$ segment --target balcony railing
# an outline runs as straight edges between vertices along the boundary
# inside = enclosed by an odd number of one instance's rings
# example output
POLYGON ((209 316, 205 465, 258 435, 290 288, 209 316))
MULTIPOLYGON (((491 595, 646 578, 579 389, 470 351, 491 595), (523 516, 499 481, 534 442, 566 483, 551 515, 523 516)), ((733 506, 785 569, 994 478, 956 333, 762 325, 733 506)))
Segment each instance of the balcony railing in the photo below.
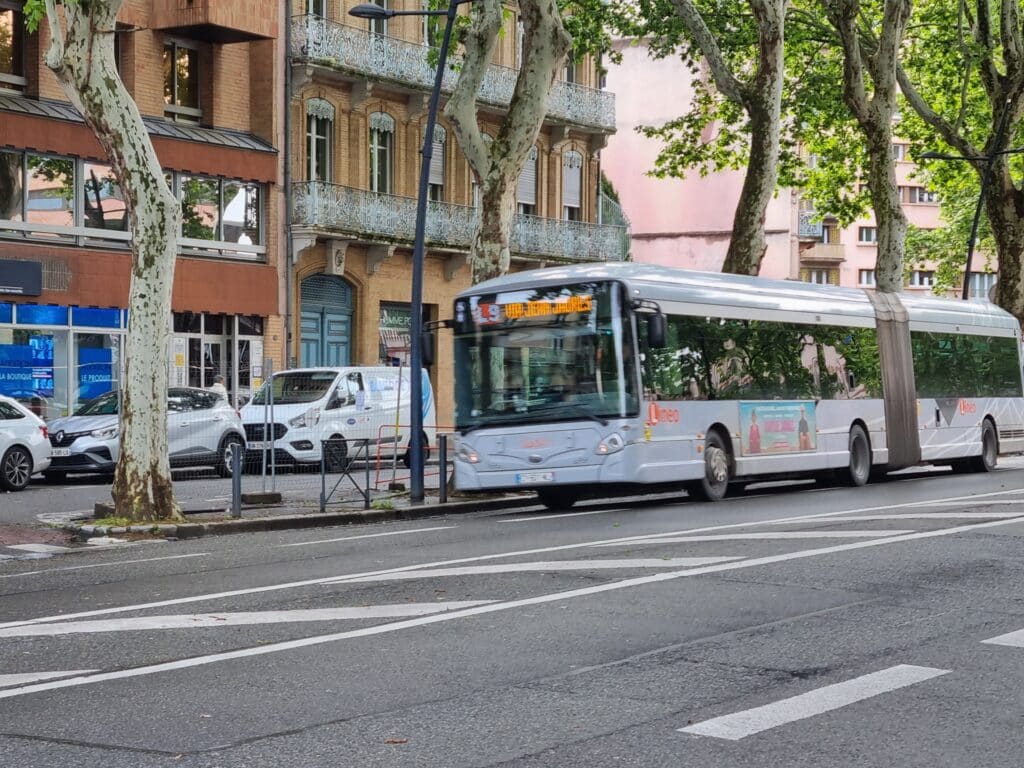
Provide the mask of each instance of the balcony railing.
MULTIPOLYGON (((322 182, 298 182, 292 185, 291 221, 293 225, 310 227, 376 241, 408 243, 413 242, 416 207, 416 199, 376 193, 322 182)), ((620 261, 625 259, 626 232, 623 227, 518 215, 514 221, 511 236, 512 254, 535 258, 552 258, 570 261, 620 261)), ((468 251, 476 229, 478 211, 473 207, 430 201, 426 223, 426 241, 429 246, 468 251)))
MULTIPOLYGON (((291 56, 297 60, 304 60, 333 69, 394 82, 429 91, 433 86, 435 70, 428 58, 428 48, 424 45, 373 34, 366 29, 339 24, 314 15, 294 16, 291 22, 291 56)), ((555 81, 548 98, 548 114, 552 119, 611 132, 615 130, 615 113, 614 94, 562 81, 555 81)), ((519 70, 491 64, 485 75, 478 96, 480 102, 503 108, 509 106, 519 70)), ((459 74, 449 66, 445 73, 442 88, 444 93, 451 93, 459 74)), ((449 63, 458 66, 459 57, 452 56, 449 63)))
POLYGON ((819 220, 815 220, 819 213, 815 210, 800 210, 798 216, 798 237, 803 238, 821 238, 823 234, 823 222, 819 220))

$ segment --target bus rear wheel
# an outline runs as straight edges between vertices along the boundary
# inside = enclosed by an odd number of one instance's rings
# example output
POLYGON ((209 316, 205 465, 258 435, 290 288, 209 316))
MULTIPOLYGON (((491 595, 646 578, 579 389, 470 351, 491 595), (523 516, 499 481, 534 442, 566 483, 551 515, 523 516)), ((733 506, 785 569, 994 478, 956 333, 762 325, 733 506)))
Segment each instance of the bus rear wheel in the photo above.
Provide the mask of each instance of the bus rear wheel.
POLYGON ((730 475, 730 458, 725 441, 719 433, 713 431, 708 433, 705 440, 704 451, 705 474, 701 480, 690 483, 687 487, 688 492, 696 498, 705 501, 718 501, 724 498, 729 489, 730 475))
POLYGON ((540 502, 549 510, 566 510, 572 508, 579 499, 579 493, 573 489, 563 488, 557 489, 542 489, 537 491, 537 495, 540 502))
POLYGON ((865 485, 871 477, 871 452, 869 439, 863 427, 855 424, 850 430, 849 439, 849 467, 842 474, 843 481, 848 485, 858 487, 865 485))
POLYGON ((973 457, 970 461, 970 469, 976 472, 990 472, 996 468, 998 459, 998 443, 995 429, 991 420, 987 418, 983 421, 981 435, 982 451, 980 456, 973 457))

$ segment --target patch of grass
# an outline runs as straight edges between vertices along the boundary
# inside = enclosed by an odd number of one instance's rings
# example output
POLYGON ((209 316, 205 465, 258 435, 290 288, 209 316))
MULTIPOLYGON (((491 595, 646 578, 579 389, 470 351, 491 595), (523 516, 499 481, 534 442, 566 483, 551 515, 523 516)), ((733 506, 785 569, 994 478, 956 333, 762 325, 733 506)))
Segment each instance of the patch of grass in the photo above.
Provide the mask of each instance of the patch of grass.
POLYGON ((126 517, 110 516, 112 517, 97 518, 85 523, 91 525, 98 527, 119 527, 144 526, 155 529, 157 525, 166 524, 174 525, 181 521, 168 520, 162 521, 134 521, 126 517))
POLYGON ((377 510, 394 510, 394 505, 390 498, 372 500, 371 504, 371 508, 377 510))

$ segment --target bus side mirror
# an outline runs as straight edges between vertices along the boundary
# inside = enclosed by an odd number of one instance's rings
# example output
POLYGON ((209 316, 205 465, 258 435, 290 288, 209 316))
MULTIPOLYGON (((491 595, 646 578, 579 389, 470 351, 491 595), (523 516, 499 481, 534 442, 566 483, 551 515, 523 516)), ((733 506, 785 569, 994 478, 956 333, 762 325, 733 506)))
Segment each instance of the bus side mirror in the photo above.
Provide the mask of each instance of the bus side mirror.
POLYGON ((421 359, 423 367, 429 367, 434 364, 435 334, 430 331, 425 331, 421 333, 420 343, 421 341, 421 359))
POLYGON ((667 327, 665 315, 659 312, 654 314, 649 315, 647 319, 647 334, 649 347, 652 349, 663 349, 666 345, 666 333, 667 327))

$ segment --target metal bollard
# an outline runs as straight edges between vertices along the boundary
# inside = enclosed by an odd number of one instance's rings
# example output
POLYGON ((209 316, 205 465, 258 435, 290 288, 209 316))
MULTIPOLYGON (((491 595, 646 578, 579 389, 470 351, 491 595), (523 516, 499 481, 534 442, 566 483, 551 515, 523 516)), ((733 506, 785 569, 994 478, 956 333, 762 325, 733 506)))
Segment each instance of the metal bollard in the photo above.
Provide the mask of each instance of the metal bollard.
POLYGON ((320 471, 321 485, 319 510, 322 515, 326 510, 326 467, 325 463, 326 445, 326 441, 321 441, 321 450, 320 471))
POLYGON ((369 441, 364 440, 363 444, 364 454, 365 477, 364 494, 364 510, 368 510, 371 508, 370 491, 370 471, 369 448, 369 441))
POLYGON ((438 441, 439 467, 439 504, 447 504, 447 435, 442 433, 437 436, 438 441))
POLYGON ((231 514, 232 518, 241 518, 241 487, 242 457, 243 449, 241 445, 236 444, 232 454, 232 509, 231 514))

